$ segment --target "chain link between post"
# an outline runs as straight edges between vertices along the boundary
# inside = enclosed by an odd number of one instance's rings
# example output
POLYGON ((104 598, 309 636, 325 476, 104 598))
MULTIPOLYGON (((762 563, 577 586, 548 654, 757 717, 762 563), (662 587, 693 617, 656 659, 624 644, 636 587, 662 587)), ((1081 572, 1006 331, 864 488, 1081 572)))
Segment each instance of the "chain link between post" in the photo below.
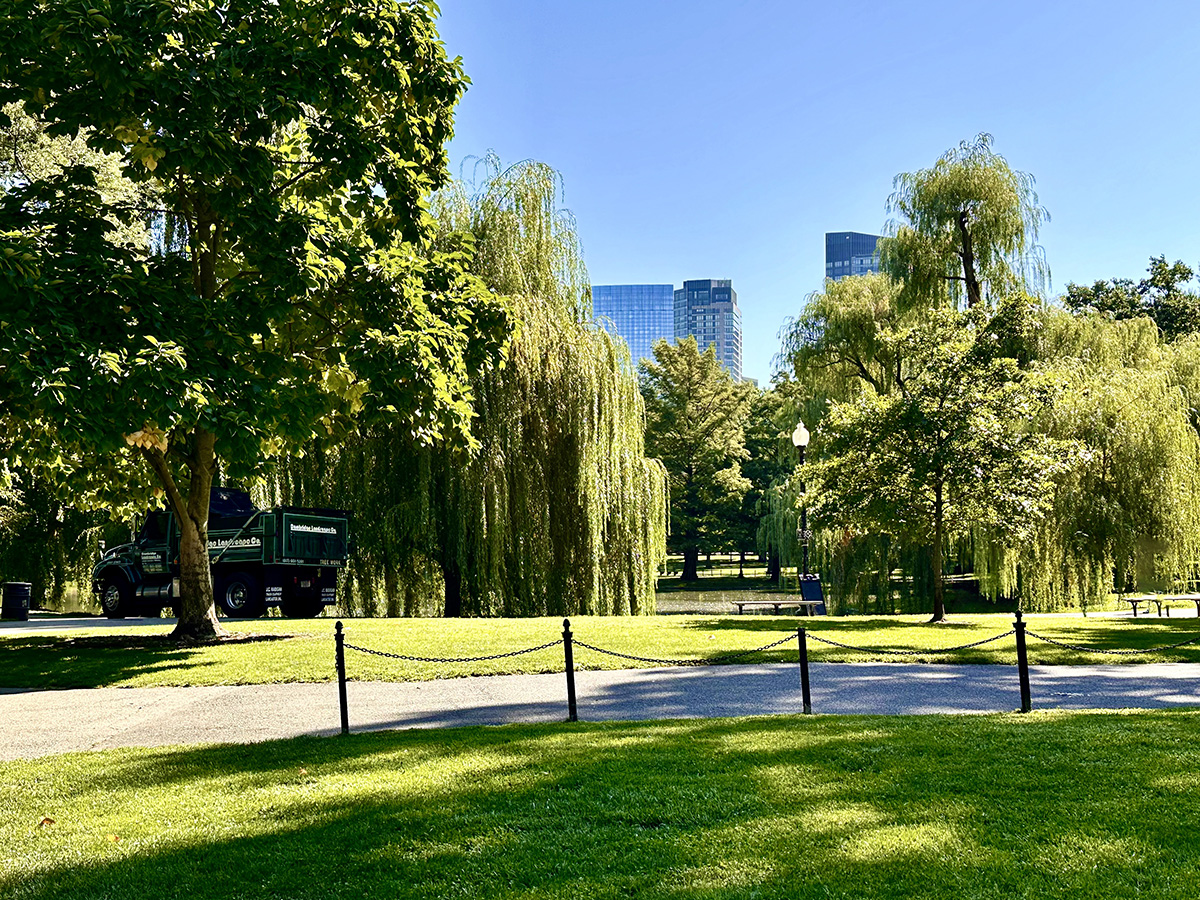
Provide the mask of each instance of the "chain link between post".
POLYGON ((575 639, 573 642, 575 646, 582 647, 606 655, 627 660, 674 666, 698 666, 715 665, 742 658, 780 646, 795 639, 795 634, 793 633, 777 641, 761 647, 720 656, 708 659, 666 659, 645 657, 613 651, 591 645, 575 639))
POLYGON ((918 656, 949 653, 981 646, 1007 637, 1015 634, 1015 629, 1000 634, 974 642, 954 647, 932 649, 910 650, 896 650, 876 648, 864 648, 841 643, 819 636, 811 631, 807 632, 807 637, 825 644, 857 652, 882 654, 902 656, 918 656))
POLYGON ((514 657, 547 649, 563 644, 563 639, 559 639, 539 646, 504 653, 475 657, 457 658, 422 657, 393 653, 355 646, 348 643, 343 644, 345 648, 371 655, 406 661, 436 663, 465 663, 485 661, 514 657))
POLYGON ((1194 638, 1177 643, 1158 647, 1141 649, 1106 649, 1072 645, 1043 636, 1026 629, 1027 635, 1049 644, 1063 648, 1081 652, 1109 655, 1139 655, 1163 651, 1200 643, 1200 637, 1194 638))

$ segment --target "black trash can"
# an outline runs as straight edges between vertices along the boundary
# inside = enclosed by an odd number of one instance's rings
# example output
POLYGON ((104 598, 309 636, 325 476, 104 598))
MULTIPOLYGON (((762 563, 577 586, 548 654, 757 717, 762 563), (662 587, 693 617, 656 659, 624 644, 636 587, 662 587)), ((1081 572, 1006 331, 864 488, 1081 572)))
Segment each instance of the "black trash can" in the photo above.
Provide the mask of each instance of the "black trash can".
POLYGON ((28 620, 29 616, 31 589, 31 583, 13 582, 7 582, 3 584, 2 602, 0 606, 0 618, 16 620, 28 620))

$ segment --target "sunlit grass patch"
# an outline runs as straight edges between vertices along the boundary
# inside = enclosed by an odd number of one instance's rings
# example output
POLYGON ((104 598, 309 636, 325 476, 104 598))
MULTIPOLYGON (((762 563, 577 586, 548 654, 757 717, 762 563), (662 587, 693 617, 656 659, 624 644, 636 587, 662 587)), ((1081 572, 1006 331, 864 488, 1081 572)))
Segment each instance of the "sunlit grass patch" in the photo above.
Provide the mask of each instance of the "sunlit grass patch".
POLYGON ((1146 896, 1190 900, 1200 894, 1200 748, 1195 740, 1200 712, 1145 712, 894 718, 818 717, 532 726, 364 734, 335 739, 300 739, 251 745, 106 751, 0 764, 0 896, 31 899, 80 898, 354 897, 587 898, 1054 897, 1146 896))

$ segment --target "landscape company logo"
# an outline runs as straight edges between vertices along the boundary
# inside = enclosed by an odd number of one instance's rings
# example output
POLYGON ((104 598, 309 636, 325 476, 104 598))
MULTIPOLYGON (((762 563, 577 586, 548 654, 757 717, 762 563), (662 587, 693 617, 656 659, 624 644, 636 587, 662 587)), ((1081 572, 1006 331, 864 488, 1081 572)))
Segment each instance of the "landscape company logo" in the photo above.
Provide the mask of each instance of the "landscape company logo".
POLYGON ((209 543, 210 549, 222 550, 226 549, 245 548, 256 548, 261 546, 261 539, 257 537, 246 537, 233 540, 217 538, 211 539, 209 543))
POLYGON ((305 524, 289 523, 289 530, 292 532, 298 532, 314 534, 337 535, 337 529, 332 526, 325 526, 305 524))

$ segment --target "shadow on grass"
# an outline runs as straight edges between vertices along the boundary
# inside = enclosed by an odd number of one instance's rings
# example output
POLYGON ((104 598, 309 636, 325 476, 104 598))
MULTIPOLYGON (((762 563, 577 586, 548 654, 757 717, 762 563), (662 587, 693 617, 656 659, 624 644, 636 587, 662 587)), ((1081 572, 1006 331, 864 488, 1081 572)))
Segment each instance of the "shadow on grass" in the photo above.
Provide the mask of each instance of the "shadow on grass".
POLYGON ((65 767, 85 790, 22 804, 13 812, 29 823, 23 847, 0 883, 0 892, 29 898, 186 897, 563 897, 613 898, 1006 897, 1148 896, 1191 900, 1200 888, 1197 713, 1169 714, 897 719, 802 719, 469 729, 453 733, 407 732, 229 747, 114 753, 46 761, 47 781, 65 767), (95 807, 100 796, 109 818, 95 824, 99 833, 69 833, 74 812, 95 807), (164 782, 182 815, 164 817, 152 792, 164 782), (38 830, 38 815, 51 815, 59 824, 38 830))
POLYGON ((166 635, 102 635, 79 637, 52 635, 6 638, 2 644, 4 664, 0 667, 0 688, 39 689, 89 688, 110 686, 147 671, 184 670, 207 664, 196 661, 198 654, 214 646, 228 646, 290 639, 291 635, 249 634, 203 644, 181 644, 166 635))

